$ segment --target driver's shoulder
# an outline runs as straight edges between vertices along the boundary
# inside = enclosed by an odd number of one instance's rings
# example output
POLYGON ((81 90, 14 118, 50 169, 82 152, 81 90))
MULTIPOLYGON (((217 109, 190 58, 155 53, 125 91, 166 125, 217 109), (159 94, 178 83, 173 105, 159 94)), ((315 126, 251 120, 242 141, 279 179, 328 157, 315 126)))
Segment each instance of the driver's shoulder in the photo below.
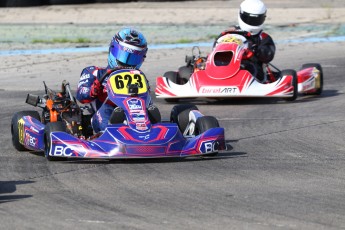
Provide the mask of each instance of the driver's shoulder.
POLYGON ((90 74, 96 77, 100 76, 108 69, 106 68, 95 66, 87 66, 89 67, 85 67, 82 71, 82 74, 90 74))

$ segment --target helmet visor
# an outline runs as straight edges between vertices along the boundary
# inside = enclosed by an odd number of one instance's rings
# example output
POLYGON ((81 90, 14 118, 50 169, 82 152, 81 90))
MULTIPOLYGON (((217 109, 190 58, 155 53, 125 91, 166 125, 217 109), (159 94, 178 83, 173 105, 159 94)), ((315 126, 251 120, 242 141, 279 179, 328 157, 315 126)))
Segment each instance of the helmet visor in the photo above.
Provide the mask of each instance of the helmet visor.
POLYGON ((118 64, 124 64, 128 66, 132 66, 134 67, 138 65, 141 65, 144 60, 144 58, 146 54, 147 49, 146 48, 141 50, 135 49, 129 46, 124 46, 114 42, 111 47, 110 50, 111 54, 115 57, 116 61, 121 62, 118 64))
POLYGON ((251 26, 259 26, 263 24, 265 20, 266 16, 266 14, 253 14, 245 12, 240 12, 240 17, 243 22, 251 26))

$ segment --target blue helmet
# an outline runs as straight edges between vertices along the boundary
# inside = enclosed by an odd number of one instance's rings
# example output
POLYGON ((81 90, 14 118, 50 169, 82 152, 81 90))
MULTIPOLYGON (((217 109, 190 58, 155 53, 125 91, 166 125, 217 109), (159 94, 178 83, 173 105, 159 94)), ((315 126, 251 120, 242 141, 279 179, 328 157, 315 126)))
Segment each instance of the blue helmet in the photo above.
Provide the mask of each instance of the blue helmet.
POLYGON ((143 62, 146 56, 147 50, 147 42, 143 34, 136 30, 129 28, 124 28, 119 31, 112 39, 110 43, 108 58, 108 64, 110 68, 114 68, 119 66, 122 67, 129 67, 139 69, 143 62))

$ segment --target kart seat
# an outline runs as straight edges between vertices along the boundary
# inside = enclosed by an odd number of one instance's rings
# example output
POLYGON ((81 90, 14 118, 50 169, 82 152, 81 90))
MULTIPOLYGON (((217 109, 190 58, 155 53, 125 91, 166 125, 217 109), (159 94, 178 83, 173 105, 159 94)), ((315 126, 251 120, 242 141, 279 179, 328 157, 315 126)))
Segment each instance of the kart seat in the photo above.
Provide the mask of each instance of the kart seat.
POLYGON ((231 51, 226 51, 224 52, 217 52, 214 56, 214 64, 217 66, 225 66, 229 65, 231 61, 233 56, 233 52, 231 51))

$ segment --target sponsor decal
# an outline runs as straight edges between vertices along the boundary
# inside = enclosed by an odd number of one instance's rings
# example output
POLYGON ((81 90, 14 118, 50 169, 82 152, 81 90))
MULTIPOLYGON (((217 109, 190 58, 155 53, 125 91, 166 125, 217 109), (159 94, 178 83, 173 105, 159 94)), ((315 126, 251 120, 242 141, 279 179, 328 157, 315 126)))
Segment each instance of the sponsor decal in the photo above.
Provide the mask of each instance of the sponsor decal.
POLYGON ((134 52, 131 48, 125 47, 123 47, 123 50, 129 53, 134 53, 134 52))
POLYGON ((61 156, 66 157, 75 156, 82 155, 80 156, 85 156, 87 152, 86 151, 82 145, 73 145, 69 146, 61 145, 56 145, 52 150, 52 155, 55 156, 61 156))
POLYGON ((83 73, 79 80, 79 82, 90 78, 90 74, 88 74, 84 73, 84 75, 83 73))
POLYGON ((39 132, 35 127, 31 126, 30 125, 30 130, 34 131, 35 133, 39 133, 39 132))
POLYGON ((38 139, 36 137, 32 137, 29 133, 26 133, 25 136, 25 141, 24 139, 25 145, 29 146, 36 147, 38 143, 38 139))
POLYGON ((127 103, 128 106, 130 110, 143 110, 143 108, 141 100, 135 99, 130 99, 132 100, 128 100, 127 103))
POLYGON ((221 94, 230 95, 234 95, 239 93, 239 89, 237 87, 233 86, 231 87, 202 87, 200 91, 203 94, 221 94))
POLYGON ((315 88, 315 80, 313 80, 308 82, 307 82, 303 84, 303 91, 304 91, 315 88))
POLYGON ((140 74, 140 71, 136 70, 131 70, 130 73, 133 74, 140 74))
POLYGON ((227 88, 223 88, 221 91, 221 93, 226 94, 237 94, 238 90, 238 88, 236 87, 225 87, 227 88))
POLYGON ((143 121, 145 121, 145 112, 141 110, 142 111, 136 112, 131 114, 132 120, 136 122, 143 121))
POLYGON ((25 122, 23 118, 21 118, 18 122, 18 129, 19 143, 24 144, 24 126, 25 122))
POLYGON ((140 136, 138 137, 141 139, 142 139, 146 140, 150 138, 150 134, 146 134, 148 135, 140 136))
POLYGON ((78 88, 82 85, 89 82, 89 80, 82 80, 84 81, 79 81, 78 86, 78 88))
POLYGON ((98 123, 102 123, 102 117, 99 111, 96 112, 97 120, 100 122, 98 123))
POLYGON ((217 152, 219 147, 219 142, 217 141, 212 141, 208 140, 210 141, 203 141, 200 146, 199 149, 200 152, 203 153, 207 153, 205 154, 210 153, 217 152))
POLYGON ((82 94, 88 94, 90 90, 88 87, 82 87, 80 91, 82 94))
POLYGON ((69 147, 62 146, 56 145, 58 146, 55 146, 52 152, 52 155, 57 156, 66 156, 66 157, 74 155, 73 154, 73 150, 69 147))
POLYGON ((148 128, 146 124, 144 123, 136 123, 136 129, 142 131, 149 129, 148 128))

